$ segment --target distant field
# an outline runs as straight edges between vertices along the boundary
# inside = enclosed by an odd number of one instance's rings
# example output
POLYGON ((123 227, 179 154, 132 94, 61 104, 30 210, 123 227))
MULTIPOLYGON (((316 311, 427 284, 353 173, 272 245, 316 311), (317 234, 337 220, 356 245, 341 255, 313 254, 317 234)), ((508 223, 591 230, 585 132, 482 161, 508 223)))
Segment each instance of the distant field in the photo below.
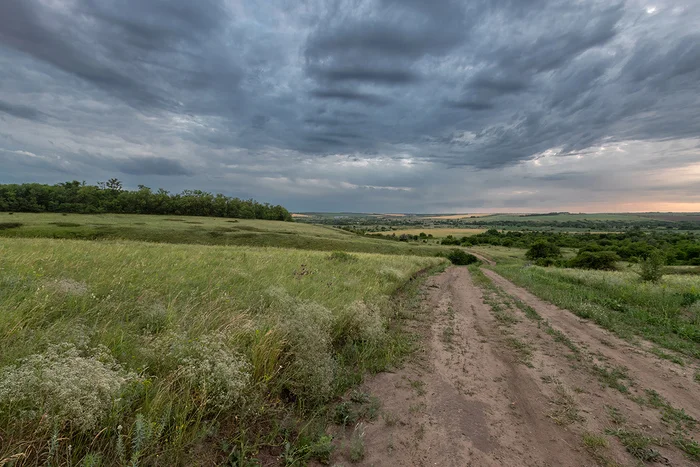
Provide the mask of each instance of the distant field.
POLYGON ((375 235, 381 234, 386 235, 396 234, 397 236, 402 234, 413 235, 418 235, 423 232, 427 235, 431 234, 436 238, 443 238, 450 235, 459 237, 473 235, 485 232, 487 229, 471 229, 449 228, 412 228, 408 229, 403 229, 390 231, 371 233, 375 235))
POLYGON ((481 221, 485 220, 490 222, 509 221, 547 222, 584 221, 582 220, 597 221, 642 221, 650 219, 640 214, 614 213, 593 213, 571 214, 563 213, 561 214, 544 215, 514 214, 496 214, 490 215, 485 219, 481 218, 475 219, 462 219, 466 222, 481 221))
POLYGON ((493 214, 485 213, 472 213, 468 214, 457 214, 447 215, 427 216, 423 217, 429 219, 459 219, 473 217, 471 216, 478 217, 490 216, 493 214))
POLYGON ((273 247, 329 251, 337 250, 372 253, 429 256, 445 251, 445 247, 415 243, 410 244, 360 236, 332 227, 304 223, 258 220, 239 220, 223 218, 207 217, 105 214, 95 215, 68 214, 0 213, 0 237, 32 237, 94 240, 105 239, 119 239, 140 241, 216 245, 273 247))

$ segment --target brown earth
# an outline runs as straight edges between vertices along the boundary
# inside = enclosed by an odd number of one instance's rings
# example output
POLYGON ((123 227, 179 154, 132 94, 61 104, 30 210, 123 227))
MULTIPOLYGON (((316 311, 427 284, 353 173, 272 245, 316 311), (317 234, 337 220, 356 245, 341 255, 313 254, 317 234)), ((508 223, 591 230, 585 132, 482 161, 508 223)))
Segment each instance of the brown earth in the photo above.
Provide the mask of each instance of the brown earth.
POLYGON ((426 315, 414 324, 424 337, 424 346, 418 357, 402 369, 370 378, 361 389, 381 400, 381 415, 372 421, 364 421, 354 427, 337 428, 334 465, 395 466, 532 466, 699 465, 673 443, 680 431, 689 439, 699 439, 697 429, 687 417, 700 418, 700 387, 689 370, 655 356, 566 311, 542 301, 493 272, 485 271, 494 284, 477 287, 467 268, 453 267, 428 280, 425 287, 426 315), (644 436, 652 441, 627 449, 613 433, 644 436), (364 449, 363 459, 351 459, 350 448, 354 437, 364 449), (662 419, 663 408, 684 409, 682 417, 662 419), (604 378, 600 373, 610 374, 617 368, 623 376, 604 378), (656 403, 650 403, 648 389, 657 391, 656 403), (522 310, 531 307, 528 317, 522 310))

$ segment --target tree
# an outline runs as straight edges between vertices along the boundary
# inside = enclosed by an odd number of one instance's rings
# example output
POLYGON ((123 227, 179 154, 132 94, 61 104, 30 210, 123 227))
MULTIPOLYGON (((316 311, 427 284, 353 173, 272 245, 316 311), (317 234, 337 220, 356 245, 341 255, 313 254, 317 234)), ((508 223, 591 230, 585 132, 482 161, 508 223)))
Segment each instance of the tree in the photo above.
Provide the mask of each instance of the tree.
POLYGON ((112 178, 107 181, 105 185, 107 189, 113 190, 116 191, 122 191, 123 187, 121 181, 115 178, 112 178))
POLYGON ((643 261, 641 263, 640 276, 643 281, 653 282, 655 283, 660 281, 663 275, 663 268, 665 264, 665 255, 659 250, 655 250, 643 261))
POLYGON ((569 266, 574 268, 604 270, 616 270, 616 262, 620 260, 620 257, 615 253, 611 251, 580 251, 577 255, 569 261, 569 266))
POLYGON ((526 253, 525 255, 527 259, 532 260, 536 260, 542 258, 556 258, 561 256, 561 252, 560 248, 556 245, 549 242, 543 241, 538 241, 533 243, 526 253))

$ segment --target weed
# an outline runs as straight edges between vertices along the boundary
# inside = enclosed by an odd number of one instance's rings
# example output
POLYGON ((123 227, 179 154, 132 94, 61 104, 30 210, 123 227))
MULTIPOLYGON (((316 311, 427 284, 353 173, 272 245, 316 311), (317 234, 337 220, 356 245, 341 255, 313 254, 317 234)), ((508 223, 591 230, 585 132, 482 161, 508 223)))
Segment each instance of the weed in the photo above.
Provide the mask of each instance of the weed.
POLYGON ((653 462, 661 460, 662 456, 657 450, 650 447, 653 445, 662 445, 663 441, 646 436, 638 432, 620 429, 614 430, 606 430, 606 434, 611 435, 616 437, 631 455, 640 460, 646 462, 653 462))
POLYGON ((347 426, 356 423, 358 418, 358 413, 354 409, 350 402, 342 402, 335 406, 333 416, 333 420, 335 424, 342 426, 347 426))
POLYGON ((370 401, 370 394, 362 391, 357 390, 353 390, 350 395, 350 400, 353 402, 360 404, 366 403, 370 401))
POLYGON ((676 355, 665 352, 661 349, 657 347, 651 347, 650 352, 660 358, 671 361, 681 366, 685 366, 685 363, 683 359, 676 355))
POLYGON ((533 367, 532 366, 531 360, 533 352, 532 347, 528 344, 520 340, 515 337, 507 337, 504 342, 512 349, 516 352, 517 356, 518 362, 523 364, 529 367, 533 367))
POLYGON ((608 441, 604 436, 591 433, 583 433, 583 440, 584 446, 590 449, 596 450, 602 448, 608 448, 608 441))
POLYGON ((556 397, 550 402, 556 407, 547 415, 559 425, 569 425, 575 422, 582 421, 583 419, 578 412, 578 406, 572 394, 561 384, 557 384, 554 389, 556 397))
POLYGON ((390 412, 382 412, 382 417, 386 425, 392 427, 390 426, 395 426, 398 420, 398 417, 394 414, 390 412))
POLYGON ((364 425, 361 423, 356 426, 351 437, 349 449, 349 457, 352 463, 356 463, 361 461, 365 456, 365 443, 364 439, 365 435, 364 425))
POLYGON ((611 422, 615 425, 622 425, 626 422, 626 418, 617 407, 607 406, 606 407, 611 422))
POLYGON ((673 444, 680 449, 690 458, 696 461, 700 461, 700 443, 694 439, 688 438, 681 433, 675 433, 672 439, 673 444))
POLYGON ((629 379, 625 367, 616 367, 611 369, 600 366, 594 364, 592 367, 593 371, 597 374, 599 380, 607 386, 626 394, 629 393, 629 388, 620 380, 629 379))
POLYGON ((426 394, 425 385, 424 381, 418 380, 410 380, 409 378, 409 383, 411 387, 415 390, 418 396, 422 396, 426 394))

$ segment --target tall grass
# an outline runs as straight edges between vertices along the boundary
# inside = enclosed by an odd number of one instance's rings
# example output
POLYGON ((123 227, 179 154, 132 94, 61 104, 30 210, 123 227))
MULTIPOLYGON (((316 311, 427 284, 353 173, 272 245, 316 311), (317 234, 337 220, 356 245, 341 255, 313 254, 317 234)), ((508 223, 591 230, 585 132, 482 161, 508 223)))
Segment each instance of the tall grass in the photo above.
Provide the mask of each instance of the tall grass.
POLYGON ((407 347, 404 336, 393 331, 392 324, 401 314, 394 295, 417 271, 445 264, 438 258, 353 254, 351 260, 322 252, 268 248, 225 247, 106 241, 102 242, 38 239, 0 239, 0 463, 13 461, 15 465, 128 465, 186 465, 196 462, 241 462, 261 447, 299 441, 318 442, 293 421, 323 410, 325 403, 361 379, 364 371, 378 371, 395 362, 407 347))
POLYGON ((659 283, 643 282, 635 272, 598 271, 539 267, 535 266, 525 267, 517 263, 505 263, 495 266, 495 270, 544 299, 569 310, 625 337, 637 335, 665 347, 696 358, 700 358, 700 276, 666 275, 659 283))

